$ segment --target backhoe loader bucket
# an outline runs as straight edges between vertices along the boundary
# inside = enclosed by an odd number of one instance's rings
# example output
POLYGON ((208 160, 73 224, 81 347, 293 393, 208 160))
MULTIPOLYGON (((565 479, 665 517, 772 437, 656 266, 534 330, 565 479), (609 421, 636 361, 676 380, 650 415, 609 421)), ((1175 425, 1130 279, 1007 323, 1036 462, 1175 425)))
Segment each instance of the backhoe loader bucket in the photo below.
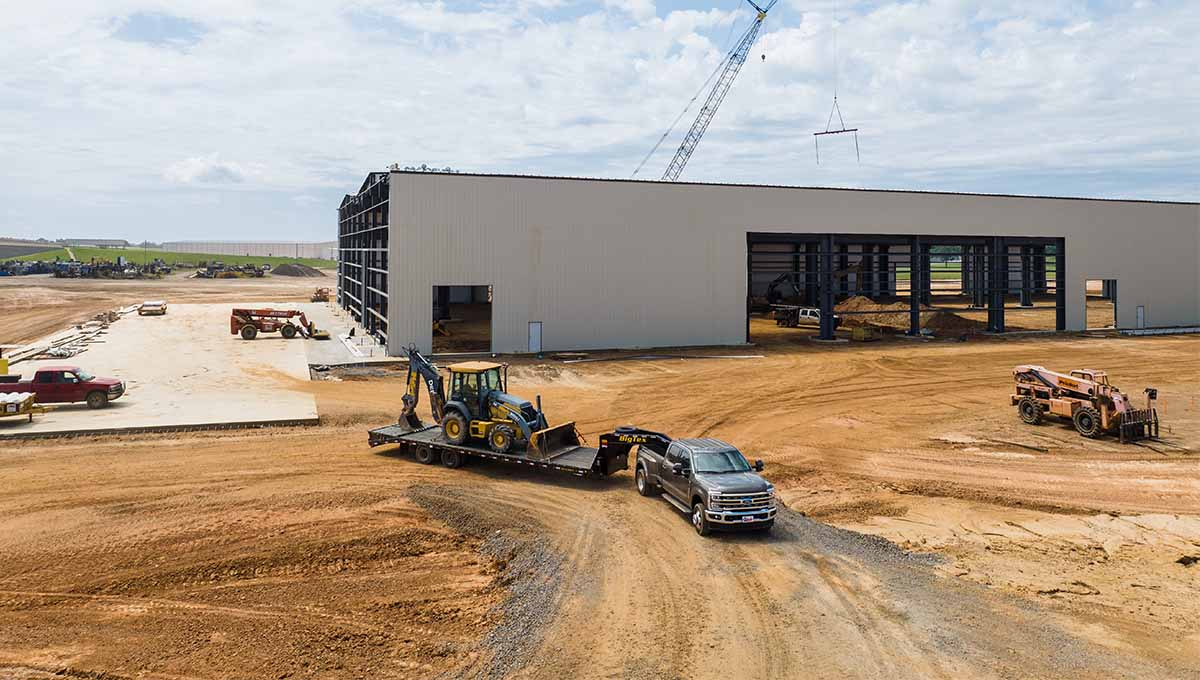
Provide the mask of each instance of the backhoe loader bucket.
POLYGON ((560 456, 573 450, 582 445, 582 441, 573 421, 531 433, 527 453, 528 457, 537 460, 548 460, 560 456))

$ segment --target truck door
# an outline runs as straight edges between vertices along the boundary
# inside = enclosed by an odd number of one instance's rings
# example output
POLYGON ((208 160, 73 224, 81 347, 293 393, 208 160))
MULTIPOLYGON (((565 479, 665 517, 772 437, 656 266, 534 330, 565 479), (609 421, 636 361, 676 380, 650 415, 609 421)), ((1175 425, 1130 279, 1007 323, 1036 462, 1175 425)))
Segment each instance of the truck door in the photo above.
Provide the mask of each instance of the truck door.
POLYGON ((687 449, 673 442, 668 448, 663 469, 660 474, 662 485, 669 494, 685 503, 689 501, 690 460, 687 449), (682 464, 684 474, 678 476, 673 472, 676 464, 682 464))
POLYGON ((60 371, 39 371, 35 376, 34 381, 36 385, 35 390, 39 402, 44 403, 49 403, 61 401, 61 387, 60 383, 62 375, 60 371))

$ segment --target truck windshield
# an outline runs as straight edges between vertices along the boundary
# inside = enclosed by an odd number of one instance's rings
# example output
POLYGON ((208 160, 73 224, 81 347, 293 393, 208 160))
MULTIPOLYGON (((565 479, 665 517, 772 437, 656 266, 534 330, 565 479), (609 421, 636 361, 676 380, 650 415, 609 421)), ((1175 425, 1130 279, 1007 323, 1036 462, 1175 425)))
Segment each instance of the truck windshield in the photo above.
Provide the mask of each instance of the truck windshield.
POLYGON ((749 471, 751 467, 741 453, 736 450, 726 450, 728 451, 695 453, 693 457, 695 472, 700 473, 711 473, 744 472, 749 471))
POLYGON ((95 377, 85 371, 80 370, 76 370, 74 373, 80 382, 89 382, 95 377))

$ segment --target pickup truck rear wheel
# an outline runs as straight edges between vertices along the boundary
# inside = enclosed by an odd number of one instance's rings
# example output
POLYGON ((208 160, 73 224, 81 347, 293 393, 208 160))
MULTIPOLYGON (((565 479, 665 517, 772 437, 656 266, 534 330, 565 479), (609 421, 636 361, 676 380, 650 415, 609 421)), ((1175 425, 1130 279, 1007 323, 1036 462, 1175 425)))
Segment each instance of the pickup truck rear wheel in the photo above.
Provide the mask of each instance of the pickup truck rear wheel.
POLYGON ((635 475, 635 484, 640 495, 649 497, 655 495, 657 489, 654 484, 650 481, 644 467, 638 466, 635 475))
POLYGON ((711 531, 711 527, 705 513, 705 509, 703 503, 696 503, 692 509, 692 523, 697 533, 701 536, 707 536, 711 531))
POLYGON ((241 327, 240 332, 241 337, 245 340, 253 340, 257 335, 257 328, 251 324, 247 324, 241 327))
POLYGON ((98 409, 107 406, 108 400, 106 393, 98 391, 95 391, 88 394, 86 398, 86 402, 89 407, 93 409, 98 409))

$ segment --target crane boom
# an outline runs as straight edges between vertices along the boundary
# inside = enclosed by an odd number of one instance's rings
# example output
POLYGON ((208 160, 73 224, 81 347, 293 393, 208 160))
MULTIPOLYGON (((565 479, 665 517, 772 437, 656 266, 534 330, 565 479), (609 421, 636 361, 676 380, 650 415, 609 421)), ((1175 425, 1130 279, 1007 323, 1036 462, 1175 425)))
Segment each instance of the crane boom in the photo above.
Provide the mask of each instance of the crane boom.
POLYGON ((758 12, 755 20, 726 57, 722 71, 695 120, 662 177, 663 181, 676 181, 692 155, 746 60, 760 30, 767 13, 778 0, 772 0, 764 9, 750 0, 746 0, 758 12))

